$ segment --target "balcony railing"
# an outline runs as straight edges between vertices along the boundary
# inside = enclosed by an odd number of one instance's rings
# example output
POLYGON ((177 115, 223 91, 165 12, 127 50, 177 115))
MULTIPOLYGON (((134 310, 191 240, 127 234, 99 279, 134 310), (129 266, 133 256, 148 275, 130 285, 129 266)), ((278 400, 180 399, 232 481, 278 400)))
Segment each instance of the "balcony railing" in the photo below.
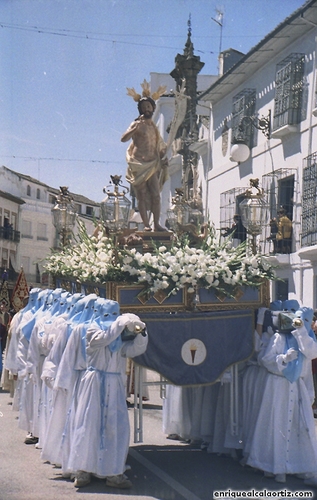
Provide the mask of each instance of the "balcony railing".
POLYGON ((9 267, 1 267, 0 265, 0 278, 4 279, 3 278, 5 272, 7 276, 7 280, 12 282, 16 281, 17 278, 19 273, 16 272, 11 266, 9 267))
POLYGON ((15 230, 10 227, 8 227, 0 226, 0 238, 3 239, 9 240, 18 243, 20 240, 20 232, 15 230))

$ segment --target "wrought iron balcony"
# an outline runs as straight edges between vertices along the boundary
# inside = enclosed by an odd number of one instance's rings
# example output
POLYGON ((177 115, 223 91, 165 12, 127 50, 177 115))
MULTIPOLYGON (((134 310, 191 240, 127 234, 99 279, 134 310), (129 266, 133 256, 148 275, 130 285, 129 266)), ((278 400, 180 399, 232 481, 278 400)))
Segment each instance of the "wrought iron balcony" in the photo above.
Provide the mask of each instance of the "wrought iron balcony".
POLYGON ((12 241, 18 243, 20 240, 20 232, 15 230, 9 226, 9 227, 0 226, 0 239, 4 239, 12 241))
POLYGON ((4 267, 0 267, 0 277, 3 281, 4 277, 5 274, 6 276, 6 280, 11 281, 16 281, 17 278, 19 273, 16 272, 10 264, 9 268, 4 267))

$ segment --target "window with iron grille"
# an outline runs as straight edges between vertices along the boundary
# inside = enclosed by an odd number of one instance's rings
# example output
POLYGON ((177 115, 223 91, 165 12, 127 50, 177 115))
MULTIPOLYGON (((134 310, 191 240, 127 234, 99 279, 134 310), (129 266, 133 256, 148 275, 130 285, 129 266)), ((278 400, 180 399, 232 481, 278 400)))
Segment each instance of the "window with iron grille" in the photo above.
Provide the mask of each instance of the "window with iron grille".
POLYGON ((302 234, 301 241, 303 247, 317 244, 317 213, 316 209, 317 187, 317 154, 316 152, 304 159, 303 170, 302 199, 302 234))
MULTIPOLYGON (((277 229, 277 225, 275 223, 279 217, 279 212, 282 207, 285 211, 286 217, 291 221, 293 221, 293 212, 295 191, 295 184, 297 176, 297 169, 279 169, 262 176, 262 185, 269 208, 269 214, 270 220, 268 225, 264 226, 262 249, 265 254, 274 253, 291 253, 293 244, 293 235, 292 235, 284 241, 279 242, 276 243, 275 233, 277 229)), ((295 224, 293 222, 291 227, 295 224)))
POLYGON ((271 218, 276 217, 279 209, 281 207, 285 208, 288 217, 293 220, 294 190, 297 171, 298 169, 282 168, 266 174, 262 178, 262 184, 269 207, 270 215, 271 218))
POLYGON ((305 58, 304 54, 297 53, 293 53, 278 64, 276 69, 275 90, 274 110, 273 129, 274 131, 286 125, 297 125, 303 118, 302 108, 304 77, 304 64, 305 58))
POLYGON ((251 150, 256 144, 256 139, 255 130, 250 120, 243 120, 244 117, 252 117, 255 115, 256 93, 256 89, 245 89, 233 97, 232 120, 232 133, 231 142, 233 144, 239 139, 244 141, 251 150))
MULTIPOLYGON (((226 236, 230 234, 234 223, 234 215, 240 215, 239 208, 239 204, 244 198, 244 194, 249 187, 240 187, 238 188, 234 188, 220 194, 220 229, 222 236, 226 236)), ((242 238, 238 238, 243 241, 245 240, 246 234, 244 234, 242 238)))

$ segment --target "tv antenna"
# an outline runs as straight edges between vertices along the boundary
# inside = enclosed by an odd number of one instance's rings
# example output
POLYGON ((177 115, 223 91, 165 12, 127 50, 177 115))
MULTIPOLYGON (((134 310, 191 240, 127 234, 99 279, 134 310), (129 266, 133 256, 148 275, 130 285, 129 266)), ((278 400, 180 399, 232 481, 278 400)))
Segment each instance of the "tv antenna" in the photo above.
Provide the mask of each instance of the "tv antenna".
POLYGON ((222 38, 223 22, 223 18, 224 14, 222 10, 218 9, 216 9, 216 16, 215 18, 211 17, 212 20, 217 23, 220 27, 220 38, 219 49, 218 60, 222 49, 222 38))

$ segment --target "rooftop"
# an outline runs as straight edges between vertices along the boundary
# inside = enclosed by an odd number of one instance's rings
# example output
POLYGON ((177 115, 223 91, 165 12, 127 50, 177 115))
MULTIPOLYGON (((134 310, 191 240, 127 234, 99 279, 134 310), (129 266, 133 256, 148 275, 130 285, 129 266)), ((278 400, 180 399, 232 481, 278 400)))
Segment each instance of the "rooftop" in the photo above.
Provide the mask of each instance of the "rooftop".
POLYGON ((317 27, 317 0, 309 0, 281 23, 246 54, 232 67, 212 85, 206 91, 199 95, 199 100, 215 102, 219 101, 232 90, 242 84, 245 79, 266 64, 268 60, 273 58, 298 38, 306 34, 310 31, 317 27))

